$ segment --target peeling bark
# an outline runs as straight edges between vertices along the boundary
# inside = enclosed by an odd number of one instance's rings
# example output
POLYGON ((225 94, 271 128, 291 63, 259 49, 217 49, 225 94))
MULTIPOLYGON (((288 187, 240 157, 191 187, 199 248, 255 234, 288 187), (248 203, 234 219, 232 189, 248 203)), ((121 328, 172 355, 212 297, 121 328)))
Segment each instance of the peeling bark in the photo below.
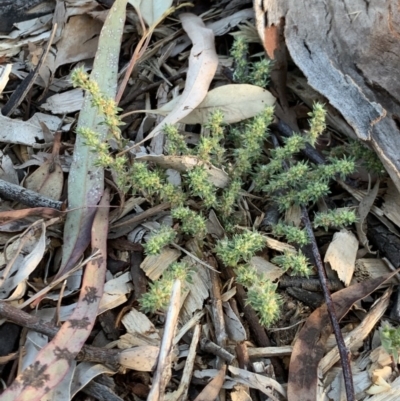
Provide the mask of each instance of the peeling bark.
POLYGON ((266 45, 271 39, 265 37, 273 26, 278 26, 284 18, 284 37, 286 45, 293 60, 302 71, 313 88, 322 95, 338 110, 360 139, 373 146, 400 191, 400 159, 397 154, 400 147, 400 82, 398 68, 400 64, 400 6, 398 0, 376 0, 372 2, 363 0, 311 0, 304 2, 296 0, 255 0, 256 15, 263 13, 268 17, 257 20, 257 29, 266 45))

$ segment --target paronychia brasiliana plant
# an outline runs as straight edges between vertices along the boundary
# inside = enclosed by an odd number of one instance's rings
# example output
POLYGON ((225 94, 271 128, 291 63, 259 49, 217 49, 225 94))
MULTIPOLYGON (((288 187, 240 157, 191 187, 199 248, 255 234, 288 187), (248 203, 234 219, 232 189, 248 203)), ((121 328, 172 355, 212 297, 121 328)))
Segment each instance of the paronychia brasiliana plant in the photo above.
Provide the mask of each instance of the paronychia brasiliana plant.
MULTIPOLYGON (((97 143, 93 132, 79 132, 100 155, 99 163, 113 170, 122 189, 143 195, 152 203, 163 200, 171 203, 171 216, 179 223, 172 228, 165 226, 150 234, 144 248, 147 255, 155 255, 179 238, 178 234, 194 237, 199 241, 212 241, 207 236, 206 215, 211 208, 215 210, 226 230, 228 236, 213 244, 215 253, 223 264, 234 268, 238 282, 247 288, 248 302, 258 314, 262 324, 269 326, 279 317, 281 298, 276 292, 277 284, 271 282, 248 263, 255 254, 266 247, 266 237, 259 232, 239 229, 237 217, 238 202, 249 188, 256 194, 268 196, 277 202, 282 213, 294 205, 310 206, 329 193, 331 180, 338 176, 343 178, 355 170, 354 156, 329 157, 326 164, 317 166, 307 161, 299 160, 299 152, 309 144, 314 146, 325 127, 325 108, 320 104, 315 104, 310 116, 309 130, 304 133, 294 133, 291 137, 283 139, 283 146, 272 149, 266 147, 269 136, 268 128, 273 119, 273 108, 269 107, 262 113, 252 119, 226 128, 223 123, 223 115, 218 109, 213 113, 197 144, 189 146, 184 137, 175 126, 165 126, 166 141, 165 152, 172 156, 196 156, 201 162, 225 169, 231 180, 224 189, 217 188, 210 182, 205 165, 199 164, 182 175, 182 182, 179 186, 169 183, 165 172, 154 164, 134 161, 128 165, 126 158, 115 158, 110 154, 108 145, 97 143), (196 211, 186 205, 188 200, 196 201, 196 211)), ((312 268, 300 248, 310 243, 305 230, 280 222, 272 227, 272 234, 278 238, 283 237, 297 248, 297 252, 287 252, 272 259, 273 262, 292 274, 308 276, 312 268)), ((166 308, 174 279, 179 277, 183 282, 190 278, 190 270, 186 264, 178 262, 166 269, 162 277, 150 285, 149 292, 140 300, 144 311, 153 312, 166 308)), ((232 52, 236 67, 235 77, 236 81, 265 86, 268 82, 270 63, 266 59, 256 63, 247 63, 247 45, 236 39, 232 52)), ((118 109, 108 100, 103 101, 95 86, 80 71, 78 76, 73 74, 73 83, 91 92, 96 105, 105 115, 105 124, 109 125, 114 138, 118 137, 121 123, 117 115, 118 109)), ((339 228, 352 223, 356 220, 354 210, 344 208, 324 213, 316 213, 313 226, 327 228, 332 227, 339 228)))

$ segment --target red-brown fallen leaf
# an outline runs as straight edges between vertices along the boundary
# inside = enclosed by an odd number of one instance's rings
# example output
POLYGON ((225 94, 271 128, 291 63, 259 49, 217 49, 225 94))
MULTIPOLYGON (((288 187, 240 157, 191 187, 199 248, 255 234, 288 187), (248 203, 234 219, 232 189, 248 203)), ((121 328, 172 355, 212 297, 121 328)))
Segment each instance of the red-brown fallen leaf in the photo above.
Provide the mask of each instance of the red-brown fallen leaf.
MULTIPOLYGON (((289 369, 288 394, 288 401, 315 401, 317 397, 318 371, 318 365, 324 354, 325 350, 325 343, 331 332, 331 327, 326 305, 323 305, 310 315, 301 331, 293 348, 289 369)), ((362 282, 339 291, 332 295, 332 298, 338 320, 341 320, 355 302, 366 297, 399 271, 397 270, 382 277, 362 282)))
MULTIPOLYGON (((49 219, 61 216, 66 213, 56 209, 45 207, 38 207, 36 208, 23 209, 17 210, 13 210, 0 212, 0 227, 1 231, 4 231, 4 225, 8 224, 15 221, 23 219, 27 217, 36 216, 41 217, 39 218, 49 219)), ((31 224, 32 222, 28 223, 31 224)))
POLYGON ((92 228, 91 242, 93 251, 97 250, 99 257, 88 262, 86 266, 82 282, 82 287, 77 304, 70 318, 65 322, 52 340, 40 350, 34 361, 19 374, 12 385, 5 390, 0 397, 1 401, 19 401, 28 400, 37 401, 58 385, 68 372, 71 362, 83 346, 91 332, 95 322, 101 298, 103 294, 107 261, 107 234, 109 226, 108 216, 110 195, 108 190, 106 190, 100 203, 100 207, 97 211, 92 228))
POLYGON ((216 399, 221 389, 224 382, 226 369, 226 365, 223 365, 216 376, 211 380, 196 398, 194 401, 212 401, 216 399))

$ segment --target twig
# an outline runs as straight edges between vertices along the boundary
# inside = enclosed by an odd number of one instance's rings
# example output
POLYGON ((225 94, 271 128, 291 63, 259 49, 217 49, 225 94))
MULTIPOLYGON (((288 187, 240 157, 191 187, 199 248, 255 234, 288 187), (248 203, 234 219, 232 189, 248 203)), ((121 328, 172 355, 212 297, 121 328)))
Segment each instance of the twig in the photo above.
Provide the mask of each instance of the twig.
POLYGON ((35 68, 31 71, 29 73, 10 97, 8 101, 5 106, 1 109, 1 113, 5 116, 11 115, 24 99, 26 95, 34 84, 36 79, 39 74, 40 69, 44 62, 50 49, 52 43, 57 29, 57 24, 55 23, 51 32, 51 34, 46 47, 41 56, 38 63, 35 68))
MULTIPOLYGON (((248 349, 246 342, 247 341, 239 341, 241 342, 237 342, 235 347, 236 353, 236 357, 238 362, 239 368, 248 370, 251 366, 250 361, 248 349)), ((230 306, 237 317, 240 321, 242 320, 238 308, 237 303, 235 298, 230 298, 229 301, 230 306)))
MULTIPOLYGON (((346 336, 344 340, 348 347, 351 348, 356 344, 365 339, 369 335, 386 311, 389 305, 392 293, 392 289, 390 286, 378 301, 373 305, 359 325, 349 333, 346 336)), ((336 346, 328 352, 319 363, 319 367, 324 376, 329 370, 339 359, 338 347, 336 346)))
POLYGON ((196 312, 189 321, 184 324, 179 330, 174 339, 173 345, 177 345, 184 335, 190 330, 194 327, 199 324, 200 319, 206 314, 205 309, 202 310, 197 312, 196 312))
POLYGON ((338 321, 335 311, 334 305, 328 288, 326 275, 311 223, 306 206, 302 206, 302 219, 311 242, 311 246, 318 272, 319 277, 327 308, 339 351, 343 373, 347 398, 348 401, 355 401, 355 396, 354 387, 350 364, 350 352, 346 347, 338 321))
MULTIPOLYGON (((211 283, 211 292, 210 296, 211 300, 211 305, 212 319, 215 331, 216 342, 218 346, 222 348, 222 349, 226 347, 228 336, 226 330, 221 297, 221 284, 219 275, 213 270, 209 270, 209 275, 211 283)), ((221 358, 217 358, 217 363, 216 368, 221 369, 223 362, 221 358)), ((209 256, 210 264, 217 266, 217 262, 214 258, 209 256)))
MULTIPOLYGON (((162 82, 160 80, 159 82, 155 82, 146 86, 143 88, 138 89, 130 93, 128 93, 120 103, 120 107, 122 107, 134 101, 137 97, 150 91, 158 88, 162 82)), ((185 71, 168 78, 168 80, 172 83, 186 76, 187 71, 185 71)), ((121 115, 121 119, 127 116, 130 113, 126 113, 121 115)))
MULTIPOLYGON (((252 307, 246 303, 247 298, 247 294, 242 285, 236 283, 236 297, 242 310, 244 314, 245 319, 248 324, 250 329, 253 334, 257 346, 262 347, 271 347, 272 343, 268 336, 264 327, 260 324, 259 319, 256 313, 252 307)), ((277 358, 271 358, 271 362, 274 368, 275 374, 279 379, 283 379, 285 376, 284 370, 281 361, 277 358)), ((234 270, 230 267, 226 267, 225 271, 230 279, 235 277, 234 270)))
POLYGON ((20 202, 26 205, 34 208, 37 207, 46 207, 61 210, 65 210, 65 203, 51 199, 44 196, 38 193, 20 186, 8 182, 0 179, 0 197, 6 199, 20 202))
MULTIPOLYGON (((317 164, 323 164, 327 163, 323 155, 309 144, 306 144, 306 147, 301 152, 308 158, 312 161, 317 164)), ((280 134, 285 137, 291 137, 293 134, 293 130, 286 124, 280 120, 276 123, 271 124, 271 128, 275 128, 279 133, 280 134)))
POLYGON ((215 269, 209 264, 208 264, 197 257, 192 253, 188 251, 182 247, 174 243, 173 243, 170 245, 181 251, 190 257, 196 262, 200 264, 217 273, 221 273, 216 269, 215 269))
MULTIPOLYGON (((0 301, 0 316, 14 323, 45 335, 52 338, 56 335, 59 330, 60 329, 55 326, 8 304, 6 301, 0 301)), ((119 361, 118 356, 120 352, 119 350, 114 350, 84 345, 82 349, 76 357, 76 360, 94 362, 106 364, 118 365, 119 361)))
POLYGON ((180 280, 176 280, 173 286, 171 298, 169 306, 163 335, 157 364, 157 368, 153 378, 153 382, 147 401, 157 401, 161 399, 164 393, 166 385, 168 382, 171 375, 171 356, 174 336, 177 325, 178 316, 179 314, 180 298, 181 284, 180 280))
POLYGON ((145 220, 146 219, 153 216, 158 213, 169 208, 170 208, 171 204, 169 203, 163 203, 146 210, 146 211, 137 214, 132 217, 130 217, 130 216, 125 219, 121 219, 121 220, 111 225, 111 230, 124 226, 131 224, 138 223, 145 220))
POLYGON ((173 399, 177 400, 181 400, 188 399, 188 391, 192 375, 195 362, 196 352, 197 347, 200 337, 201 331, 201 327, 198 323, 194 329, 192 340, 190 346, 185 365, 181 380, 180 381, 178 389, 172 394, 174 395, 173 399))
POLYGON ((230 353, 220 346, 209 340, 203 337, 200 341, 200 346, 203 351, 208 352, 217 356, 224 360, 227 364, 232 364, 236 357, 230 353))
POLYGON ((89 262, 93 260, 101 258, 101 254, 98 249, 94 253, 77 265, 70 270, 65 273, 58 278, 54 280, 31 297, 23 303, 18 306, 21 310, 33 302, 39 299, 39 300, 53 288, 61 283, 70 276, 76 271, 82 268, 89 262))
POLYGON ((147 48, 152 35, 152 31, 148 31, 145 26, 139 9, 135 6, 135 10, 137 13, 142 26, 143 34, 139 42, 136 47, 126 70, 124 77, 120 86, 117 93, 115 100, 117 104, 120 102, 121 98, 126 87, 134 67, 139 59, 144 53, 147 48))

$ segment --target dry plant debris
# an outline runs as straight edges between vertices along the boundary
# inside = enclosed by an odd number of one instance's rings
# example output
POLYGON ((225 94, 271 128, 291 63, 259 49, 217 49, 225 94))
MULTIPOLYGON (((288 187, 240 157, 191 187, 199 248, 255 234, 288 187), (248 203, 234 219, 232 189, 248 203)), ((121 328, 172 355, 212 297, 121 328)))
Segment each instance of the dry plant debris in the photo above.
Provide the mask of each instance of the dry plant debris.
MULTIPOLYGON (((399 398, 400 314, 398 284, 400 236, 399 170, 380 134, 386 119, 380 93, 363 95, 364 85, 357 86, 358 109, 345 105, 355 103, 353 82, 333 88, 331 44, 316 62, 326 64, 332 83, 316 75, 316 66, 296 48, 300 32, 306 34, 317 22, 305 26, 302 11, 297 18, 300 29, 294 36, 296 7, 269 1, 217 1, 186 3, 169 0, 0 1, 0 246, 0 367, 2 382, 0 401, 96 399, 101 400, 287 400, 394 400, 399 398), (289 16, 286 31, 280 24, 284 15, 289 16), (364 142, 369 138, 380 159, 364 142), (293 64, 288 63, 285 45, 289 49, 293 64)), ((313 55, 320 48, 316 39, 309 47, 313 55)), ((361 58, 363 69, 371 74, 365 58, 361 58)))

